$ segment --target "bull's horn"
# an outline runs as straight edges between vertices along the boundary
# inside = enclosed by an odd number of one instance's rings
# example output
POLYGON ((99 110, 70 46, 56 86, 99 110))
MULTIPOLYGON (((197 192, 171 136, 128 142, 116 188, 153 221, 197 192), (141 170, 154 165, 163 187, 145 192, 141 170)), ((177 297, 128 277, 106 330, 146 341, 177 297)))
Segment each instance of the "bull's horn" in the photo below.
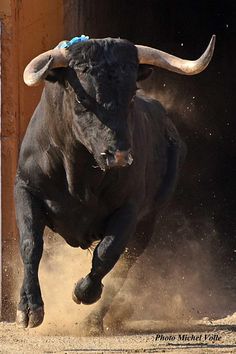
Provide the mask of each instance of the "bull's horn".
POLYGON ((191 75, 198 74, 206 68, 210 61, 212 57, 214 50, 216 36, 213 35, 208 46, 206 50, 199 59, 195 60, 196 61, 182 59, 169 54, 159 50, 153 48, 140 45, 136 45, 138 51, 139 63, 142 64, 147 64, 159 67, 174 72, 186 75, 191 75))
POLYGON ((43 53, 34 58, 26 67, 24 71, 24 76, 23 74, 24 82, 29 86, 37 86, 48 74, 48 70, 59 67, 68 67, 68 62, 66 54, 66 48, 57 48, 57 47, 53 49, 43 53))

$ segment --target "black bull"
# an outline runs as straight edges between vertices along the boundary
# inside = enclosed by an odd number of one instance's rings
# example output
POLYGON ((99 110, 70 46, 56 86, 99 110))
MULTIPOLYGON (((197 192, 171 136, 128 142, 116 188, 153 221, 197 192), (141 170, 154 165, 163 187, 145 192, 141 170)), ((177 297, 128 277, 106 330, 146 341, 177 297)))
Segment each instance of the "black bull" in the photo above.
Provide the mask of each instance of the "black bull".
POLYGON ((126 268, 122 269, 118 267, 113 272, 119 276, 119 286, 101 299, 99 309, 96 314, 97 324, 101 327, 103 318, 110 305, 112 299, 125 280, 128 270, 144 250, 152 234, 158 211, 169 198, 174 190, 181 165, 185 155, 185 147, 176 129, 159 102, 136 94, 136 81, 143 79, 150 73, 150 67, 145 65, 159 66, 183 74, 194 74, 204 69, 210 60, 213 51, 214 39, 201 58, 192 62, 183 60, 151 48, 134 45, 128 41, 116 39, 103 39, 77 43, 63 50, 60 46, 37 57, 25 69, 25 82, 29 85, 37 85, 41 80, 46 79, 44 91, 27 129, 21 148, 15 187, 15 194, 17 221, 20 234, 20 246, 24 267, 24 276, 17 313, 17 322, 24 327, 36 327, 43 321, 44 311, 38 276, 38 269, 43 250, 43 233, 46 225, 59 234, 72 246, 87 249, 95 240, 99 242, 93 254, 91 272, 78 282, 73 292, 73 299, 78 303, 91 304, 100 299, 103 287, 102 280, 113 267, 123 253, 128 254, 126 268), (199 60, 206 61, 199 67, 199 60))

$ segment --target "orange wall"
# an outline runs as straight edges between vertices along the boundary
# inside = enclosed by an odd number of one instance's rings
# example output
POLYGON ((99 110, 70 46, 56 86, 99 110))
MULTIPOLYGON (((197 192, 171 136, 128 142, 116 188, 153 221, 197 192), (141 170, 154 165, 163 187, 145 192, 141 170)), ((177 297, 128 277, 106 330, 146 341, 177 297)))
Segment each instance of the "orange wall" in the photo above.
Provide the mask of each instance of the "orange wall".
POLYGON ((23 83, 22 76, 24 68, 32 58, 44 51, 56 46, 63 38, 63 34, 64 30, 63 25, 63 0, 25 0, 23 1, 18 1, 20 4, 18 9, 19 13, 18 36, 19 46, 18 50, 19 56, 19 80, 20 118, 20 137, 23 137, 29 119, 38 101, 43 85, 38 88, 29 88, 23 83))
POLYGON ((63 27, 63 0, 0 0, 0 18, 3 24, 2 29, 2 106, 1 129, 2 165, 2 183, 1 187, 2 201, 2 244, 3 266, 1 271, 3 276, 2 283, 2 319, 14 319, 15 304, 14 293, 13 294, 14 283, 19 276, 19 272, 17 268, 16 254, 18 253, 18 248, 17 231, 15 221, 13 190, 19 147, 29 120, 39 98, 42 88, 29 88, 23 83, 22 76, 24 68, 29 61, 36 55, 56 45, 63 37, 64 28, 63 27))

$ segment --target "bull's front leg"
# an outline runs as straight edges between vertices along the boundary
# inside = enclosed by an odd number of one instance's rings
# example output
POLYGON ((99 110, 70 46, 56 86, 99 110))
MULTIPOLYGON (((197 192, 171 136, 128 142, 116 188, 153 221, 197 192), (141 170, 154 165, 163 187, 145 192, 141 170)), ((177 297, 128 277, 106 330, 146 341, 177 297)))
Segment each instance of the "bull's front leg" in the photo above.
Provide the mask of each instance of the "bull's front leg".
POLYGON ((73 299, 76 303, 91 304, 97 302, 101 296, 103 287, 102 280, 115 265, 121 255, 124 251, 130 237, 134 233, 137 222, 137 215, 136 208, 132 205, 126 205, 114 213, 109 220, 105 232, 105 236, 96 248, 93 255, 92 266, 91 272, 86 277, 81 279, 76 285, 73 292, 73 299))
POLYGON ((20 249, 24 267, 24 278, 20 293, 20 299, 17 310, 17 316, 16 320, 17 324, 23 327, 36 327, 42 323, 44 316, 44 311, 38 276, 38 269, 43 250, 43 233, 45 225, 41 202, 27 190, 21 182, 17 182, 15 188, 15 197, 17 221, 20 237, 20 249))

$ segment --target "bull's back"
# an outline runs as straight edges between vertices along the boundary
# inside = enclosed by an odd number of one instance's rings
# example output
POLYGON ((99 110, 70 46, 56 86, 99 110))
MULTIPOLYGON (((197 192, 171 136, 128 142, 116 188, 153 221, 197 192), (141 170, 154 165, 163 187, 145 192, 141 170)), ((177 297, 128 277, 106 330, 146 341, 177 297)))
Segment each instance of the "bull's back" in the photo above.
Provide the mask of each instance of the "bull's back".
POLYGON ((141 167, 145 170, 145 197, 144 201, 143 214, 147 213, 147 210, 151 211, 157 206, 161 205, 170 198, 175 188, 178 177, 180 167, 180 163, 184 160, 185 152, 185 146, 176 128, 173 123, 169 118, 161 103, 156 100, 148 98, 144 96, 138 96, 136 100, 135 110, 136 118, 139 123, 135 138, 136 146, 136 150, 145 155, 145 166, 141 167))

